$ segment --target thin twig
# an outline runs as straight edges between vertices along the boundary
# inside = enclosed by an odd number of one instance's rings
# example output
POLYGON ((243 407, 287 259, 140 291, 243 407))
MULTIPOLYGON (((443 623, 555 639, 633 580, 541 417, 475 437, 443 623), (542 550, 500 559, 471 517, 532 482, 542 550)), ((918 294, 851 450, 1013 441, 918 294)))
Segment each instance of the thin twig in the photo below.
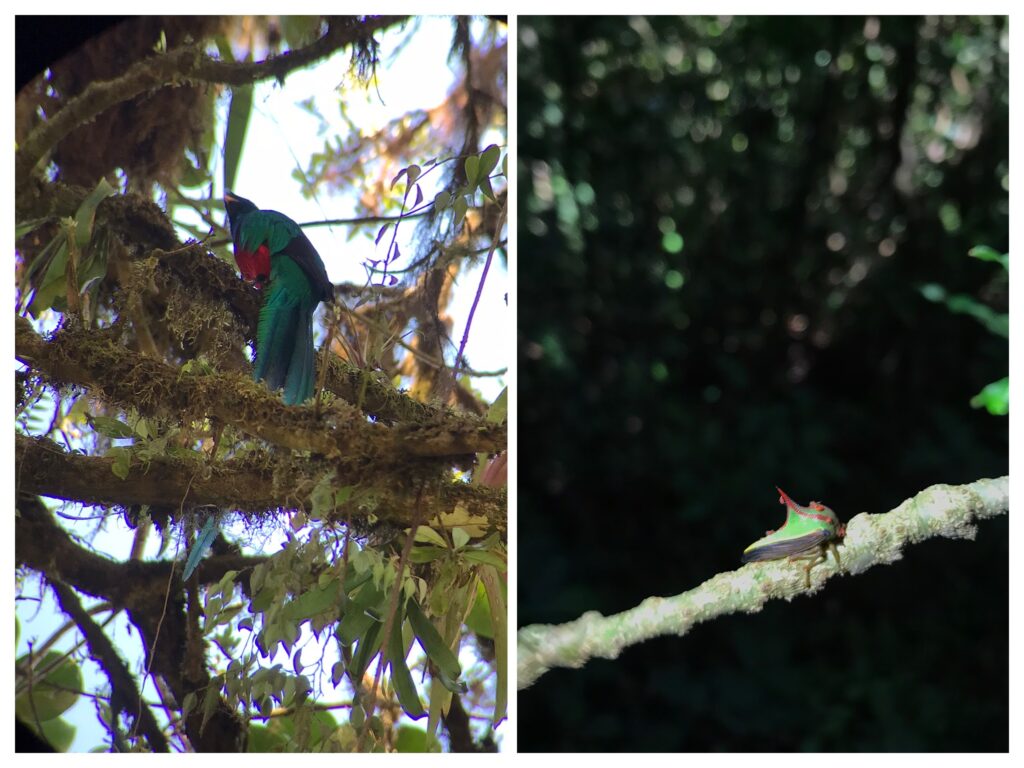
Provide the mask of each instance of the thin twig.
POLYGON ((506 217, 507 207, 502 207, 495 230, 494 238, 486 259, 483 270, 469 314, 465 330, 460 345, 453 372, 453 380, 458 374, 462 367, 464 353, 473 320, 483 289, 506 217))

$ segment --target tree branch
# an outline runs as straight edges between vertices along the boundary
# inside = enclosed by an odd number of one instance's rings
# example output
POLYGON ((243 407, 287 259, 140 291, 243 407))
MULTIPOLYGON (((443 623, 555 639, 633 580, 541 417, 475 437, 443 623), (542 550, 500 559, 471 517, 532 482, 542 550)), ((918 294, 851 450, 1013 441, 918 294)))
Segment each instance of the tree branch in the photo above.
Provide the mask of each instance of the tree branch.
MULTIPOLYGON (((242 512, 273 512, 280 508, 304 504, 308 510, 313 506, 311 497, 319 480, 334 470, 333 487, 375 485, 373 513, 379 519, 405 528, 411 524, 414 495, 403 477, 384 472, 374 478, 372 466, 340 462, 333 463, 309 458, 271 464, 267 457, 210 463, 194 462, 168 456, 133 462, 125 480, 112 473, 114 459, 71 453, 50 440, 16 434, 15 456, 16 482, 18 491, 91 504, 130 506, 134 504, 164 505, 187 497, 188 505, 213 505, 242 512)), ((423 503, 428 519, 447 517, 462 509, 482 523, 503 531, 507 528, 507 496, 501 489, 453 482, 442 485, 439 494, 424 496, 423 503)), ((360 517, 360 511, 352 510, 353 517, 360 517)))
POLYGON ((16 316, 16 357, 56 385, 76 384, 102 393, 103 399, 126 408, 133 407, 145 415, 170 415, 195 418, 214 417, 251 435, 289 449, 314 452, 330 459, 396 462, 424 459, 468 458, 476 452, 495 453, 504 448, 507 428, 479 418, 438 413, 435 420, 389 427, 368 423, 362 413, 341 403, 318 419, 312 407, 285 405, 273 392, 244 376, 227 373, 187 373, 169 364, 138 354, 111 340, 103 332, 89 331, 69 322, 45 342, 24 318, 16 316))
POLYGON ((324 58, 341 48, 357 41, 376 31, 401 22, 405 17, 377 16, 360 20, 354 17, 332 19, 325 35, 317 41, 303 48, 278 55, 259 63, 238 63, 217 61, 206 56, 201 44, 183 47, 139 61, 123 75, 112 80, 92 83, 79 95, 71 100, 51 119, 40 125, 27 137, 15 155, 16 194, 20 192, 30 180, 33 169, 53 147, 78 126, 117 104, 154 89, 191 82, 219 83, 240 86, 273 77, 280 81, 290 72, 324 58))
MULTIPOLYGON (((840 571, 831 559, 811 571, 812 587, 806 589, 803 568, 784 560, 750 563, 734 571, 718 574, 691 591, 667 598, 650 597, 634 608, 606 618, 596 611, 585 612, 579 619, 559 625, 530 625, 518 630, 518 689, 525 689, 553 667, 580 668, 593 657, 613 659, 628 646, 662 635, 683 635, 700 622, 736 612, 758 612, 772 597, 790 600, 795 596, 819 591, 826 580, 840 571)), ((936 537, 973 539, 976 532, 975 521, 1006 513, 1009 505, 1009 477, 985 479, 961 486, 933 485, 886 514, 861 513, 849 521, 841 548, 842 571, 855 576, 875 565, 889 564, 900 559, 902 547, 936 537)))
POLYGON ((142 700, 141 695, 128 668, 100 626, 95 623, 83 606, 72 588, 57 578, 51 578, 50 581, 62 610, 75 622, 85 638, 91 656, 98 662, 110 681, 111 687, 110 706, 115 714, 122 713, 133 720, 137 719, 139 728, 146 737, 152 750, 156 752, 169 752, 169 745, 151 710, 142 700))
MULTIPOLYGON (((116 609, 125 609, 131 622, 140 632, 141 642, 147 653, 147 670, 153 675, 163 678, 179 703, 189 693, 210 684, 210 677, 203 665, 195 679, 185 677, 187 634, 182 591, 171 587, 171 563, 130 561, 118 563, 78 546, 36 497, 23 493, 17 495, 18 515, 15 520, 16 562, 72 586, 78 591, 108 600, 116 609)), ((193 746, 200 751, 237 751, 247 732, 234 711, 221 700, 204 730, 202 710, 193 711, 186 720, 186 731, 193 746)), ((223 557, 218 560, 231 561, 223 570, 250 568, 265 559, 259 558, 223 557)))

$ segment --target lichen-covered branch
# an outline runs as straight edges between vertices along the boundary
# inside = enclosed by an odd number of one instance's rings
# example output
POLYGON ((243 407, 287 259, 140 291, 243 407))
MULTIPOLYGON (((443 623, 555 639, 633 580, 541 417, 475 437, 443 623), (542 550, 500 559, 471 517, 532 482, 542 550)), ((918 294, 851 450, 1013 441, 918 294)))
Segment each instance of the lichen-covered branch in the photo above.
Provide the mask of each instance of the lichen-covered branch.
MULTIPOLYGON (((562 625, 531 625, 518 630, 518 688, 524 689, 554 667, 581 668, 591 657, 614 659, 626 647, 665 634, 685 635, 697 623, 735 612, 758 612, 769 599, 788 599, 820 590, 826 580, 840 572, 833 558, 811 570, 811 587, 806 588, 803 566, 784 560, 750 563, 734 571, 718 574, 694 589, 673 597, 650 597, 631 610, 607 617, 593 611, 562 625)), ((1009 506, 1009 477, 981 480, 961 486, 933 485, 884 515, 861 513, 848 522, 845 538, 839 548, 843 573, 858 574, 873 566, 891 563, 901 558, 902 547, 936 537, 974 539, 977 521, 1007 513, 1009 506)))
MULTIPOLYGON (((410 525, 415 494, 403 478, 383 473, 376 477, 372 466, 297 457, 289 460, 269 456, 213 462, 189 461, 169 456, 134 461, 124 480, 113 473, 114 459, 68 452, 50 440, 15 434, 15 477, 18 491, 91 504, 130 506, 134 504, 163 505, 212 505, 242 512, 272 512, 279 508, 301 504, 310 510, 313 505, 311 497, 319 481, 333 470, 332 487, 374 485, 374 506, 365 513, 403 528, 410 525)), ((448 516, 460 509, 503 532, 507 527, 506 496, 503 490, 459 482, 443 483, 436 494, 425 494, 422 501, 427 520, 448 516)), ((351 517, 359 519, 363 513, 353 512, 351 517)))
POLYGON ((28 182, 32 171, 48 151, 78 126, 113 106, 149 90, 191 82, 203 82, 244 85, 272 77, 281 80, 290 72, 325 58, 335 51, 376 31, 400 22, 403 17, 377 16, 360 20, 353 17, 332 19, 324 36, 310 45, 272 57, 260 63, 240 63, 217 61, 206 56, 202 45, 187 46, 139 61, 123 75, 112 80, 93 83, 49 120, 39 126, 27 137, 15 155, 16 191, 20 191, 28 182))

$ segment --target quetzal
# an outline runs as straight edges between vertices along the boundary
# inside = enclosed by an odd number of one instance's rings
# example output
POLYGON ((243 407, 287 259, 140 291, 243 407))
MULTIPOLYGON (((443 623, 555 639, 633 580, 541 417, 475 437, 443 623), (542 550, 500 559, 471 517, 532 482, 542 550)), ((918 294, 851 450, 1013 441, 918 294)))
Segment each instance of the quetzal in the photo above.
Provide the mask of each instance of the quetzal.
MULTIPOLYGON (((271 390, 283 389, 283 401, 290 406, 300 404, 312 396, 314 385, 314 351, 312 327, 313 313, 321 301, 333 299, 333 289, 322 260, 312 244, 293 220, 277 211, 259 210, 255 204, 228 191, 224 198, 234 249, 234 257, 243 277, 265 291, 258 319, 254 380, 265 380, 271 390)), ((219 515, 210 514, 191 549, 184 568, 183 579, 188 579, 216 537, 219 515)))
POLYGON ((332 300, 333 289, 322 260, 312 244, 295 222, 280 212, 259 209, 249 200, 237 196, 228 191, 224 199, 234 246, 235 259, 243 278, 265 289, 258 321, 254 380, 265 380, 271 390, 284 389, 283 400, 288 405, 300 404, 312 396, 314 383, 314 352, 312 328, 313 313, 320 302, 332 300))

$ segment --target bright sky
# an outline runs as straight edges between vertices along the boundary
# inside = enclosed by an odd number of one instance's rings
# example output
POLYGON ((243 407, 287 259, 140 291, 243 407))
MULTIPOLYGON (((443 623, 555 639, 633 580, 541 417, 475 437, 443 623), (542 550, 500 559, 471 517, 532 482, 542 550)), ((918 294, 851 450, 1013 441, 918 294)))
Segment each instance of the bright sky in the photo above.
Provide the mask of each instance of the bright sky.
MULTIPOLYGON (((270 82, 257 87, 242 160, 234 191, 254 201, 259 207, 278 210, 299 222, 352 217, 355 213, 353 198, 360 190, 335 195, 323 193, 315 200, 305 200, 291 172, 304 165, 333 133, 319 134, 320 121, 298 104, 312 97, 319 112, 329 120, 338 116, 336 88, 348 71, 350 55, 344 50, 314 68, 290 74, 283 86, 270 82)), ((394 50, 407 34, 391 33, 379 36, 382 63, 376 85, 365 93, 349 92, 348 114, 362 131, 371 132, 395 116, 416 109, 432 108, 443 101, 455 75, 446 61, 452 34, 451 20, 444 17, 422 18, 420 29, 396 58, 394 50)), ((496 253, 475 315, 466 355, 474 370, 491 371, 509 367, 512 353, 507 328, 510 316, 504 298, 509 289, 507 271, 496 253)), ((348 227, 309 227, 305 231, 325 261, 331 281, 366 282, 365 261, 384 257, 388 237, 377 248, 373 241, 374 233, 348 241, 348 227)), ((17 654, 26 653, 28 640, 38 643, 50 636, 63 619, 47 589, 42 603, 19 601, 17 611, 21 624, 17 654)), ((86 751, 104 743, 106 734, 98 722, 94 703, 84 698, 63 716, 78 728, 72 751, 86 751)), ((479 268, 462 273, 449 311, 454 320, 452 335, 456 345, 461 338, 481 273, 479 268)), ((132 533, 120 520, 110 520, 91 542, 98 550, 124 558, 130 552, 132 533)), ((133 670, 142 666, 137 632, 129 632, 123 615, 116 619, 110 632, 133 670)), ((504 376, 478 379, 473 383, 490 402, 505 385, 504 376)), ((86 690, 107 680, 91 660, 83 666, 86 690)), ((415 251, 408 241, 416 226, 411 221, 401 228, 398 242, 404 254, 415 251)), ((483 144, 496 143, 505 148, 502 135, 485 135, 483 144)), ((159 540, 151 536, 146 556, 156 557, 159 540)), ((220 163, 215 167, 216 193, 222 195, 220 163)), ((265 551, 275 551, 282 536, 266 542, 265 551)), ((226 102, 221 111, 217 136, 222 136, 226 102)), ((146 698, 157 699, 151 683, 146 685, 146 698)), ((341 710, 334 715, 341 723, 348 715, 341 710)), ((64 641, 56 647, 66 650, 70 645, 64 641)), ((454 351, 447 352, 448 362, 453 362, 454 351)), ((464 665, 475 660, 463 654, 464 665)), ((425 200, 434 193, 424 188, 425 200)), ((504 724, 496 731, 500 740, 504 724)))

